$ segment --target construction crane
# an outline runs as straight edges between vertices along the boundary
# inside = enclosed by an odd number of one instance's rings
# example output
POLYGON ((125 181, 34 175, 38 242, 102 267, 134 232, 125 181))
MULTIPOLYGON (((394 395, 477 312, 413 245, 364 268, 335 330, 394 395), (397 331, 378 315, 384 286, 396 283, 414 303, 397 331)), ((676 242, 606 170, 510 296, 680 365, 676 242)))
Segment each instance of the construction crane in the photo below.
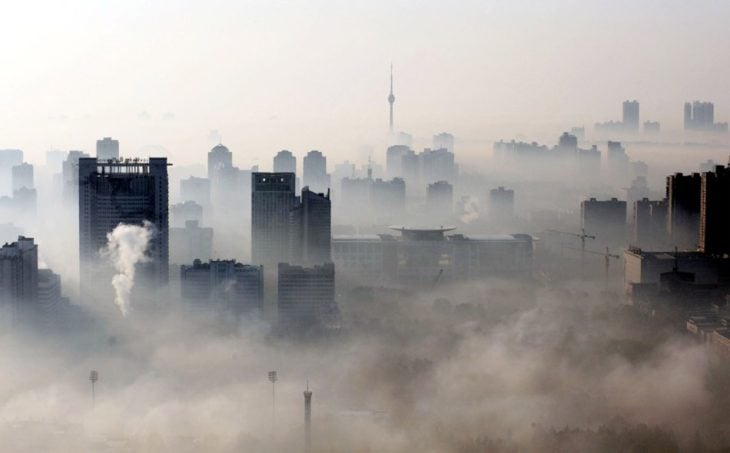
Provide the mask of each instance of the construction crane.
POLYGON ((581 267, 584 268, 585 264, 585 253, 586 239, 590 239, 595 240, 597 236, 587 234, 584 227, 582 228, 580 233, 569 232, 550 229, 546 230, 548 231, 580 238, 581 240, 581 252, 582 250, 581 259, 581 267))
MULTIPOLYGON (((600 252, 597 251, 581 249, 582 253, 588 253, 596 255, 603 256, 605 260, 605 284, 606 290, 608 290, 609 284, 609 279, 610 259, 620 259, 620 256, 615 254, 611 254, 609 247, 606 247, 606 252, 600 252)), ((580 250, 573 248, 569 248, 575 250, 580 250)))

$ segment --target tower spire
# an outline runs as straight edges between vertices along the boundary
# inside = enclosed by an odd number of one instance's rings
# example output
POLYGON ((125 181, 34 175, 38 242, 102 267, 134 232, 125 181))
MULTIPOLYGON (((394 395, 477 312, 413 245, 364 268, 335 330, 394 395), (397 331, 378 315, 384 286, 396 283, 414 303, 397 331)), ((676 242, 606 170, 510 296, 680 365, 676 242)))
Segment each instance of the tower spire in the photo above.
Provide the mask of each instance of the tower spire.
POLYGON ((395 97, 393 91, 393 66, 391 62, 390 71, 390 93, 388 97, 389 107, 389 130, 392 135, 394 128, 393 110, 393 106, 395 101, 395 97))

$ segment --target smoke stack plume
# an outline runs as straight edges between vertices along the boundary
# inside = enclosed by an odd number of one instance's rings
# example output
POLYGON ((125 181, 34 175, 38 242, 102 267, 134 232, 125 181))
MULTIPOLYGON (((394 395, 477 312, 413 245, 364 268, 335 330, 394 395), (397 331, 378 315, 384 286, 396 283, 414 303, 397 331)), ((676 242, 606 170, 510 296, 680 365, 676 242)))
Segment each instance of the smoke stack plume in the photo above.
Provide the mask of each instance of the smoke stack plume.
POLYGON ((134 284, 136 264, 149 261, 146 252, 148 245, 153 233, 153 225, 149 222, 145 221, 142 226, 119 224, 112 232, 107 234, 108 243, 104 253, 109 259, 117 272, 112 279, 112 285, 115 291, 115 303, 123 316, 127 316, 130 305, 130 295, 134 284))

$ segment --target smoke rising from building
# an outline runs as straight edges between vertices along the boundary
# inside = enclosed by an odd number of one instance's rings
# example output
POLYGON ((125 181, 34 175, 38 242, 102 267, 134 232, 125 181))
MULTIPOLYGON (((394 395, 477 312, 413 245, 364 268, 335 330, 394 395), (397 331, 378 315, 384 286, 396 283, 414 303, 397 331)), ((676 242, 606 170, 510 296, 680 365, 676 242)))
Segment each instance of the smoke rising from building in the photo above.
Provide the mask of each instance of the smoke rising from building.
POLYGON ((119 224, 112 232, 107 234, 108 244, 106 249, 103 253, 112 264, 116 272, 111 281, 115 294, 114 301, 123 316, 126 317, 130 309, 130 296, 135 283, 136 266, 141 263, 149 262, 149 258, 146 254, 149 242, 153 234, 152 223, 144 222, 143 226, 119 224))

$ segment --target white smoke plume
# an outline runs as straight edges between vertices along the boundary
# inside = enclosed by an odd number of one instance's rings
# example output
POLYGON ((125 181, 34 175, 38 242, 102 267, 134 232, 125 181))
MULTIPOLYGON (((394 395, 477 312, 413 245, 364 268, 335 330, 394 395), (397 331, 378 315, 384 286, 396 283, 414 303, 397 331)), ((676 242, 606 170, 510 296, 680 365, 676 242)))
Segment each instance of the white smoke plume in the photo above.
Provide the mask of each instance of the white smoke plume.
POLYGON ((466 224, 473 222, 479 218, 479 204, 478 200, 474 197, 468 196, 464 196, 461 201, 462 207, 462 212, 460 216, 461 221, 466 224))
POLYGON ((118 307, 122 315, 126 317, 129 311, 131 290, 134 286, 136 264, 149 261, 146 251, 153 232, 153 225, 149 222, 145 221, 142 226, 135 225, 119 224, 112 232, 107 234, 108 243, 104 254, 112 263, 117 273, 111 281, 115 291, 115 303, 118 307))

